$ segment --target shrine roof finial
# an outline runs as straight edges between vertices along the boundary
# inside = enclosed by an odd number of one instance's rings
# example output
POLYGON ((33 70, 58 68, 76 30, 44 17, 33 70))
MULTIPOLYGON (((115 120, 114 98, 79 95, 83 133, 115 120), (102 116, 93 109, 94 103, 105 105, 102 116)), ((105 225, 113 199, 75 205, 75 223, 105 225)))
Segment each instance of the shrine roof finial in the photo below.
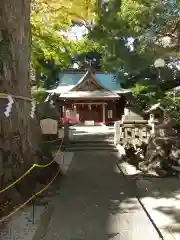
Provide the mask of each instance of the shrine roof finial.
POLYGON ((96 72, 95 68, 94 68, 90 65, 88 66, 86 67, 88 68, 86 68, 88 72, 94 75, 96 72))

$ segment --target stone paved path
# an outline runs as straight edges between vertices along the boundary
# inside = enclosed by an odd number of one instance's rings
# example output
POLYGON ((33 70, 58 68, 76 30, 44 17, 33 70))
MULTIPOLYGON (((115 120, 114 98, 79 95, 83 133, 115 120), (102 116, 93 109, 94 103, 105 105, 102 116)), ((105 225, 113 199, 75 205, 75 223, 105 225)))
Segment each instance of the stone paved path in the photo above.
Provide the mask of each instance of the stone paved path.
POLYGON ((59 190, 60 194, 56 196, 52 199, 52 205, 53 211, 47 232, 43 239, 44 240, 106 240, 110 239, 117 240, 158 240, 159 238, 151 223, 133 194, 132 187, 127 183, 122 175, 116 167, 115 162, 117 161, 117 157, 116 153, 106 152, 77 152, 74 157, 69 167, 66 178, 61 185, 59 190))

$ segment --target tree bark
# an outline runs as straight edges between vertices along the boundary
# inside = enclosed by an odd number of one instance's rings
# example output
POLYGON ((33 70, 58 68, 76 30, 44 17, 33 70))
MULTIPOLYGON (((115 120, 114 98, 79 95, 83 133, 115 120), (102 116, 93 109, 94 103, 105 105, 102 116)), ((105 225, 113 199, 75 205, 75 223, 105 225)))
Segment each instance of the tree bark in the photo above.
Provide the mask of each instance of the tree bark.
MULTIPOLYGON (((23 97, 31 98, 31 90, 29 76, 30 48, 30 0, 1 0, 0 3, 0 92, 12 95, 25 96, 23 97)), ((3 113, 7 105, 8 101, 0 98, 0 169, 0 188, 7 184, 8 182, 18 178, 26 170, 37 160, 35 150, 38 146, 40 138, 33 125, 37 126, 36 120, 30 118, 31 105, 30 101, 21 100, 17 98, 12 107, 12 111, 9 117, 5 117, 3 113)), ((41 130, 38 126, 37 130, 41 130)))

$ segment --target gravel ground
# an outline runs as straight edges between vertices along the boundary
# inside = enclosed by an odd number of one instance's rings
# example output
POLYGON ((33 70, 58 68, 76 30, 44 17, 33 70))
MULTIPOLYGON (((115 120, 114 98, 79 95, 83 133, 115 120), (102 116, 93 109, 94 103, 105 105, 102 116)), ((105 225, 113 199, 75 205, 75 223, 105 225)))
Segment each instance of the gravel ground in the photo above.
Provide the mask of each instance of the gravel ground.
MULTIPOLYGON (((42 219, 48 222, 48 215, 50 211, 51 213, 51 209, 47 208, 47 203, 51 203, 52 195, 56 192, 57 195, 59 193, 54 190, 54 186, 56 188, 55 184, 53 184, 48 190, 44 192, 41 196, 45 196, 36 201, 35 199, 34 218, 34 222, 33 219, 33 207, 32 205, 28 205, 21 210, 19 211, 10 218, 6 223, 0 224, 0 240, 39 240, 39 229, 41 229, 41 225, 42 219)), ((61 155, 58 156, 56 160, 59 165, 60 163, 61 169, 62 167, 63 172, 66 172, 71 161, 73 157, 73 153, 65 153, 63 160, 61 155)), ((59 184, 59 179, 58 182, 59 184)))
POLYGON ((44 211, 45 209, 45 205, 39 206, 35 205, 34 218, 34 223, 33 220, 33 209, 32 205, 29 205, 22 210, 13 215, 9 221, 0 225, 0 240, 32 240, 34 234, 40 221, 41 215, 44 211))

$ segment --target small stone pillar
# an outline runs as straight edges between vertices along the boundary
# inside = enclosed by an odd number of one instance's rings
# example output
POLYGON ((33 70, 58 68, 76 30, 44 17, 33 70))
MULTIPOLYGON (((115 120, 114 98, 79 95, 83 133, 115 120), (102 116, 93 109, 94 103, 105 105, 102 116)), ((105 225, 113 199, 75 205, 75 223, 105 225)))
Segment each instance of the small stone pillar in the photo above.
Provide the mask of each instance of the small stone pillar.
POLYGON ((116 121, 114 124, 114 144, 117 145, 120 141, 120 134, 121 136, 120 131, 120 121, 116 121))
POLYGON ((155 122, 154 115, 155 114, 150 114, 150 118, 149 118, 148 122, 151 127, 151 132, 153 136, 155 133, 155 125, 154 120, 155 122))

